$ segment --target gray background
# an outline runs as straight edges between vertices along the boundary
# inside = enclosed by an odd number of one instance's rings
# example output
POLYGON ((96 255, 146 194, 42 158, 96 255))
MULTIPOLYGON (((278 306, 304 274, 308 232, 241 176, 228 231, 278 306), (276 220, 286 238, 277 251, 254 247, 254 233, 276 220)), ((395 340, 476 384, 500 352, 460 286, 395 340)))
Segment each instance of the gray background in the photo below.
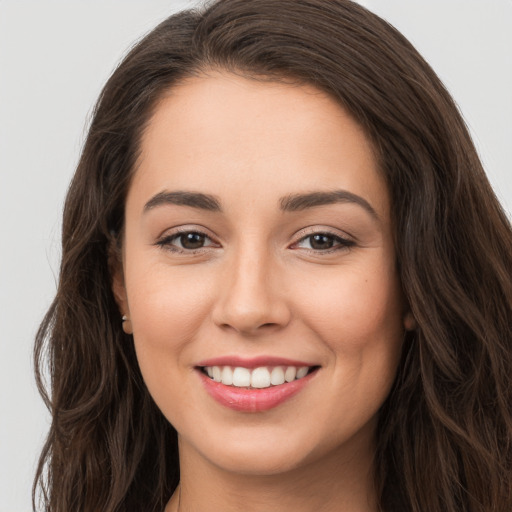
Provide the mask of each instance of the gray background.
MULTIPOLYGON (((30 0, 0 0, 0 423, 0 512, 30 511, 30 491, 36 460, 48 426, 48 417, 34 385, 31 351, 35 331, 54 294, 59 262, 60 217, 64 195, 78 157, 92 106, 103 84, 119 60, 133 42, 172 12, 195 4, 192 0, 30 0)), ((512 55, 512 0, 360 0, 362 4, 387 19, 407 36, 436 70, 455 98, 470 128, 494 188, 509 214, 512 210, 512 55)))

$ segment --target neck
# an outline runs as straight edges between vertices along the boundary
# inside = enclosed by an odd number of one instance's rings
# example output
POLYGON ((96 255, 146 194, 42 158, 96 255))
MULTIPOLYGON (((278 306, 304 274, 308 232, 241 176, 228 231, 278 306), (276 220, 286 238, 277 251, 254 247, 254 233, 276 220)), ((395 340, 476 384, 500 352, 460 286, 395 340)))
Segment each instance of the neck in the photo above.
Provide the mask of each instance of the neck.
POLYGON ((179 488, 169 503, 166 512, 196 512, 206 510, 213 512, 237 512, 241 510, 252 512, 264 510, 268 512, 308 512, 315 510, 326 512, 348 511, 353 512, 376 512, 377 508, 373 480, 372 460, 373 455, 366 444, 366 452, 351 448, 351 453, 343 453, 342 449, 332 452, 319 460, 288 471, 269 475, 242 474, 225 471, 204 458, 192 448, 180 441, 180 464, 181 480, 179 488))

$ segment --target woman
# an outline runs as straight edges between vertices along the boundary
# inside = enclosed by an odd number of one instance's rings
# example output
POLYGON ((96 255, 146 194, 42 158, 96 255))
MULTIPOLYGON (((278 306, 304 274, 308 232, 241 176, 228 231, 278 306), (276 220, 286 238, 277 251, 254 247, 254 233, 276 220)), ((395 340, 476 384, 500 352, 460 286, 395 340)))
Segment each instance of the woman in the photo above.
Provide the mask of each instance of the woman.
POLYGON ((100 98, 64 211, 62 268, 57 296, 41 327, 36 344, 37 363, 47 349, 52 370, 51 407, 53 420, 37 475, 48 511, 80 510, 310 510, 470 512, 507 511, 512 507, 512 335, 512 232, 486 178, 461 117, 436 75, 402 36, 375 15, 347 0, 220 0, 201 12, 184 12, 166 20, 134 48, 111 77, 100 98))

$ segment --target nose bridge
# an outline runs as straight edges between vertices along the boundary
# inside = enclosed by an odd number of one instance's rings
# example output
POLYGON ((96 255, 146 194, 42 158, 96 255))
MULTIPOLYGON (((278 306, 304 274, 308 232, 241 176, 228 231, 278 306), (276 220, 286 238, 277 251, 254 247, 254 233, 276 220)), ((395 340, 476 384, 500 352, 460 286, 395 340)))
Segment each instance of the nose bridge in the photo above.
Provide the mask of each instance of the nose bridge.
POLYGON ((246 241, 233 251, 227 262, 216 311, 215 319, 216 323, 224 327, 228 326, 239 332, 254 334, 261 328, 284 326, 289 320, 289 311, 277 280, 279 272, 276 258, 268 246, 260 241, 253 239, 246 241))

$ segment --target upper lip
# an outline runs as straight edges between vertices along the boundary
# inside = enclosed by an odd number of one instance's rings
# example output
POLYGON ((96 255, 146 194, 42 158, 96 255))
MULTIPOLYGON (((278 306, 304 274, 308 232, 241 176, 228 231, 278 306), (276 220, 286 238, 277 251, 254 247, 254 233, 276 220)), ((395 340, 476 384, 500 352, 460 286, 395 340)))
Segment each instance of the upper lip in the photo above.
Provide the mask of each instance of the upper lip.
POLYGON ((273 356, 261 356, 250 358, 246 358, 238 356, 227 356, 215 357, 198 362, 195 366, 198 367, 226 366, 237 367, 242 367, 251 369, 255 368, 268 366, 272 367, 277 366, 285 366, 306 367, 319 366, 310 362, 309 362, 273 356))

